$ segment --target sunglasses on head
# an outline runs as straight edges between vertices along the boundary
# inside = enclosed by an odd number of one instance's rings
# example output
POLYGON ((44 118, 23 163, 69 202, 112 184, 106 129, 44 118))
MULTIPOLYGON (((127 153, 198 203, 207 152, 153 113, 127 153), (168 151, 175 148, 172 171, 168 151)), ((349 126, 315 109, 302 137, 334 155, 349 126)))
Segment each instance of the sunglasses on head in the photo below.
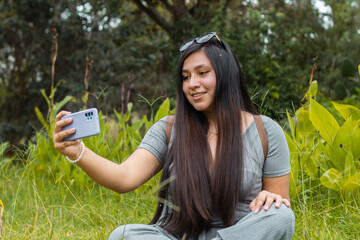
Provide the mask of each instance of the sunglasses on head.
POLYGON ((221 40, 216 33, 217 32, 209 32, 193 39, 188 40, 188 41, 181 45, 179 49, 181 53, 182 52, 185 51, 189 46, 196 42, 196 43, 200 44, 205 43, 209 41, 215 36, 223 48, 225 49, 225 45, 224 44, 221 40))

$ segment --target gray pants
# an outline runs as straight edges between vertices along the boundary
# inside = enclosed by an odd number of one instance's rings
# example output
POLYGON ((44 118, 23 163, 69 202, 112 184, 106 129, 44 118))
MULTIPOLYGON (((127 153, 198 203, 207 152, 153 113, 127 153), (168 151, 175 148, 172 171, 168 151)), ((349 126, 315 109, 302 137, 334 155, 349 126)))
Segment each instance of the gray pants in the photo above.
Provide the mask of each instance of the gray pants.
MULTIPOLYGON (((223 228, 213 228, 206 232, 201 233, 197 240, 235 240, 237 239, 256 240, 262 239, 272 240, 286 240, 291 239, 294 232, 295 224, 295 217, 291 209, 282 204, 278 210, 274 205, 267 211, 262 210, 257 214, 252 212, 247 215, 231 227, 223 228)), ((123 225, 115 229, 110 235, 109 240, 122 240, 120 239, 129 240, 177 240, 179 239, 170 234, 157 225, 135 224, 129 224, 127 225, 123 225)))

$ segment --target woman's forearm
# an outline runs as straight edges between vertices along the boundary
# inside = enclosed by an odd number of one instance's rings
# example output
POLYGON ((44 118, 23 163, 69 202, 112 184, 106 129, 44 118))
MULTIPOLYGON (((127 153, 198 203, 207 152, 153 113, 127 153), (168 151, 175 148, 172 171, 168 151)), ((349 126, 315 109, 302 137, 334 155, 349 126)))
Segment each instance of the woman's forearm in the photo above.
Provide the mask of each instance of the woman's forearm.
POLYGON ((128 175, 130 171, 126 171, 126 166, 118 164, 102 157, 96 154, 86 147, 84 153, 81 159, 77 164, 84 172, 96 182, 101 185, 105 187, 115 191, 119 193, 124 193, 133 190, 130 183, 127 181, 130 179, 128 175))

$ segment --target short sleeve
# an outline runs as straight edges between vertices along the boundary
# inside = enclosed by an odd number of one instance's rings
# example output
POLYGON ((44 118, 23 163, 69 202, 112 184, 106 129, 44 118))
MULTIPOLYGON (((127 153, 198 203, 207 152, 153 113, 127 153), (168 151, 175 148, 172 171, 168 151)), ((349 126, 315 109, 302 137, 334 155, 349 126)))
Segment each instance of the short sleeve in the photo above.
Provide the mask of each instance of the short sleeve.
POLYGON ((138 148, 142 148, 147 150, 153 154, 159 161, 162 166, 163 166, 167 152, 166 135, 165 129, 166 129, 167 116, 166 116, 154 124, 147 132, 141 142, 138 148))
POLYGON ((263 121, 267 136, 268 144, 268 151, 266 160, 263 169, 263 177, 277 177, 285 175, 290 173, 290 155, 289 150, 283 129, 280 126, 280 125, 270 118, 266 116, 261 116, 263 121))

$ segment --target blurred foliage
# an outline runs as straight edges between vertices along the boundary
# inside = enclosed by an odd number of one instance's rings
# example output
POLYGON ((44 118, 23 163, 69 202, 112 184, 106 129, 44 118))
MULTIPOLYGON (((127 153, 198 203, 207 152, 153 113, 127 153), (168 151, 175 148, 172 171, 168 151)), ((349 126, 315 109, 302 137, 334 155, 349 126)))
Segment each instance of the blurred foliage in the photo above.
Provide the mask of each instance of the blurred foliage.
POLYGON ((138 0, 114 1, 94 0, 88 1, 22 0, 0 1, 0 140, 15 143, 35 135, 33 130, 41 127, 33 108, 37 106, 37 113, 47 111, 48 105, 44 96, 51 96, 51 61, 53 50, 54 27, 58 34, 58 52, 55 68, 55 83, 65 82, 58 87, 54 102, 59 102, 67 96, 73 96, 77 101, 69 101, 65 108, 75 112, 84 106, 97 107, 106 115, 113 113, 112 108, 121 113, 123 88, 129 91, 127 102, 133 102, 139 115, 151 116, 151 109, 140 103, 142 99, 137 93, 148 99, 154 96, 165 95, 174 100, 176 66, 179 54, 178 48, 183 41, 209 31, 217 31, 220 37, 232 46, 241 63, 253 99, 262 112, 278 120, 287 118, 283 109, 290 109, 294 112, 300 105, 299 96, 305 95, 307 79, 315 57, 317 68, 314 78, 322 84, 318 94, 356 105, 359 101, 359 76, 356 70, 360 57, 360 6, 357 0, 322 1, 332 10, 324 15, 315 6, 315 1, 305 0, 280 1, 261 0, 257 1, 213 0, 168 1, 138 0), (131 82, 128 76, 132 71, 133 77, 131 82))
MULTIPOLYGON (((114 110, 116 118, 109 117, 99 111, 100 134, 98 135, 83 139, 84 144, 91 149, 96 149, 96 153, 103 157, 119 163, 128 158, 136 149, 140 143, 144 134, 155 122, 168 115, 175 113, 170 108, 170 100, 167 98, 154 113, 155 117, 148 120, 146 116, 144 116, 131 122, 132 103, 128 103, 126 112, 122 113, 114 110)), ((45 122, 41 121, 44 126, 44 130, 36 132, 36 136, 34 141, 28 143, 28 147, 26 151, 18 151, 18 157, 24 166, 28 169, 27 174, 33 175, 34 174, 43 175, 51 178, 55 182, 59 182, 63 180, 71 182, 80 186, 92 186, 95 182, 91 181, 89 177, 75 164, 70 164, 54 147, 52 140, 52 130, 49 135, 48 127, 53 124, 54 119, 45 122)), ((6 142, 0 145, 0 170, 3 166, 7 167, 13 158, 6 158, 1 160, 3 153, 9 144, 6 142)), ((49 113, 55 113, 59 103, 55 103, 52 109, 48 109, 49 113)))

